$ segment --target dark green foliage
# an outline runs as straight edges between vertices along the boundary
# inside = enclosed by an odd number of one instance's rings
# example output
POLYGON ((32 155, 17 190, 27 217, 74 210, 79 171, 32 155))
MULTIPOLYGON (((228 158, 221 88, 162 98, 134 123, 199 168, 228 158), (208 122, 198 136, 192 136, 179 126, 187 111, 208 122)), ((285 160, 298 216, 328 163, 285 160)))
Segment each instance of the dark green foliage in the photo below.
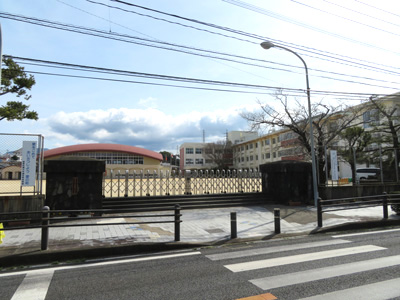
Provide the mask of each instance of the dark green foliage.
MULTIPOLYGON (((1 79, 0 96, 2 96, 11 93, 19 97, 23 96, 25 100, 29 100, 32 96, 27 94, 27 90, 30 90, 35 83, 36 83, 34 77, 25 73, 24 68, 15 63, 13 59, 4 57, 3 61, 5 68, 2 68, 1 79)), ((26 105, 19 101, 9 101, 0 107, 0 121, 4 119, 8 121, 28 119, 37 120, 39 115, 34 111, 29 111, 29 105, 26 105)))

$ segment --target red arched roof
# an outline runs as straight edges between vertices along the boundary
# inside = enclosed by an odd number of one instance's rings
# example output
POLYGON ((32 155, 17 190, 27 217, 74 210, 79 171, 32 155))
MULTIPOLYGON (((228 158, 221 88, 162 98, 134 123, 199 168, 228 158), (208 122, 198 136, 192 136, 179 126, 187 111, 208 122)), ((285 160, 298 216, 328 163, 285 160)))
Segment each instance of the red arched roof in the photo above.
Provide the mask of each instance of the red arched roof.
POLYGON ((61 147, 45 151, 44 154, 44 159, 48 158, 61 155, 67 155, 76 152, 122 152, 137 155, 139 155, 155 159, 160 161, 164 160, 161 154, 150 150, 133 146, 124 145, 116 144, 112 144, 94 143, 92 144, 84 144, 76 145, 61 147))

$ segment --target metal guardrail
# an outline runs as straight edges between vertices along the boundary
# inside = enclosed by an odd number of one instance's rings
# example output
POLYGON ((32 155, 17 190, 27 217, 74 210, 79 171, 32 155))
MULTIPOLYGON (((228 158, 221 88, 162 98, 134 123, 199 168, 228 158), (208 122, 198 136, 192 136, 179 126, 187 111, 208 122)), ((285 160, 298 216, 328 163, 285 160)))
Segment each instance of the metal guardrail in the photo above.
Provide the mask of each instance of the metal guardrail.
MULTIPOLYGON (((92 223, 88 224, 77 223, 63 224, 54 224, 55 222, 80 220, 82 222, 82 218, 77 216, 84 214, 90 215, 90 219, 111 219, 116 217, 114 216, 103 216, 103 214, 130 213, 146 212, 143 210, 138 209, 132 210, 123 209, 117 210, 104 209, 92 210, 51 210, 47 205, 40 211, 33 211, 14 213, 11 215, 38 215, 38 218, 12 219, 2 219, 11 213, 0 213, 0 223, 9 225, 16 221, 20 222, 28 222, 33 224, 31 225, 17 226, 5 226, 2 230, 6 231, 11 230, 15 230, 41 228, 41 250, 47 250, 48 246, 49 228, 87 226, 97 226, 120 225, 122 223, 112 223, 114 222, 97 224, 92 223)), ((174 220, 156 221, 132 222, 123 223, 123 225, 130 225, 171 223, 175 223, 174 232, 175 241, 180 241, 180 226, 182 214, 180 212, 181 209, 179 205, 175 205, 175 207, 171 208, 154 209, 151 211, 165 211, 172 210, 173 212, 168 214, 124 215, 125 218, 149 218, 153 217, 170 218, 174 220)))
POLYGON ((327 200, 318 199, 317 209, 318 223, 318 227, 323 227, 323 219, 322 214, 324 213, 343 210, 356 209, 370 207, 382 206, 383 210, 383 218, 388 220, 388 205, 400 205, 400 194, 392 194, 388 195, 385 191, 382 195, 379 195, 360 197, 343 198, 327 200))

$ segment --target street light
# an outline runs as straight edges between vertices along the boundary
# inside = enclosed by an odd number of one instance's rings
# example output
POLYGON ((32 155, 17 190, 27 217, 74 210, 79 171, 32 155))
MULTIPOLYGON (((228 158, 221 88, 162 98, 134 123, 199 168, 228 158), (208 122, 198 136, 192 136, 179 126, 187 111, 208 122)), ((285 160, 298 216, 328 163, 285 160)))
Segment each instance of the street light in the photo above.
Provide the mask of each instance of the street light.
POLYGON ((314 205, 317 206, 318 196, 318 188, 317 181, 316 164, 314 144, 314 139, 312 121, 311 109, 310 92, 308 74, 308 69, 306 64, 304 60, 295 52, 285 47, 279 46, 272 43, 273 42, 265 41, 260 44, 262 48, 267 50, 273 47, 280 48, 289 52, 293 54, 299 58, 303 63, 305 68, 306 82, 307 90, 308 108, 309 118, 310 136, 312 163, 313 190, 314 198, 314 205))

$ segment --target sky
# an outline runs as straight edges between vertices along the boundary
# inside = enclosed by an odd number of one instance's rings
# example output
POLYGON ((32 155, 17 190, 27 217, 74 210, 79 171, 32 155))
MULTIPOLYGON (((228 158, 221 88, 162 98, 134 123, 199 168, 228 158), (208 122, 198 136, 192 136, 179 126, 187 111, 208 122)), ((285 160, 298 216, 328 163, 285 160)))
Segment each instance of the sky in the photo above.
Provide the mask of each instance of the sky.
MULTIPOLYGON (((199 1, 166 0, 1 0, 0 5, 0 20, 2 31, 2 53, 13 57, 37 81, 30 92, 32 98, 25 103, 39 113, 39 120, 0 121, 0 133, 39 134, 44 136, 45 149, 87 143, 116 143, 175 153, 180 145, 189 142, 213 142, 223 140, 227 131, 250 130, 251 126, 240 114, 259 110, 261 104, 278 105, 275 94, 279 92, 289 95, 289 105, 296 106, 296 100, 307 102, 304 65, 294 54, 277 47, 266 50, 260 47, 260 43, 267 40, 297 53, 307 63, 311 93, 311 102, 342 103, 353 106, 373 95, 388 95, 399 91, 400 2, 396 0, 353 0, 349 1, 327 0, 206 0, 199 1)), ((0 105, 18 99, 11 94, 0 97, 0 105)))

